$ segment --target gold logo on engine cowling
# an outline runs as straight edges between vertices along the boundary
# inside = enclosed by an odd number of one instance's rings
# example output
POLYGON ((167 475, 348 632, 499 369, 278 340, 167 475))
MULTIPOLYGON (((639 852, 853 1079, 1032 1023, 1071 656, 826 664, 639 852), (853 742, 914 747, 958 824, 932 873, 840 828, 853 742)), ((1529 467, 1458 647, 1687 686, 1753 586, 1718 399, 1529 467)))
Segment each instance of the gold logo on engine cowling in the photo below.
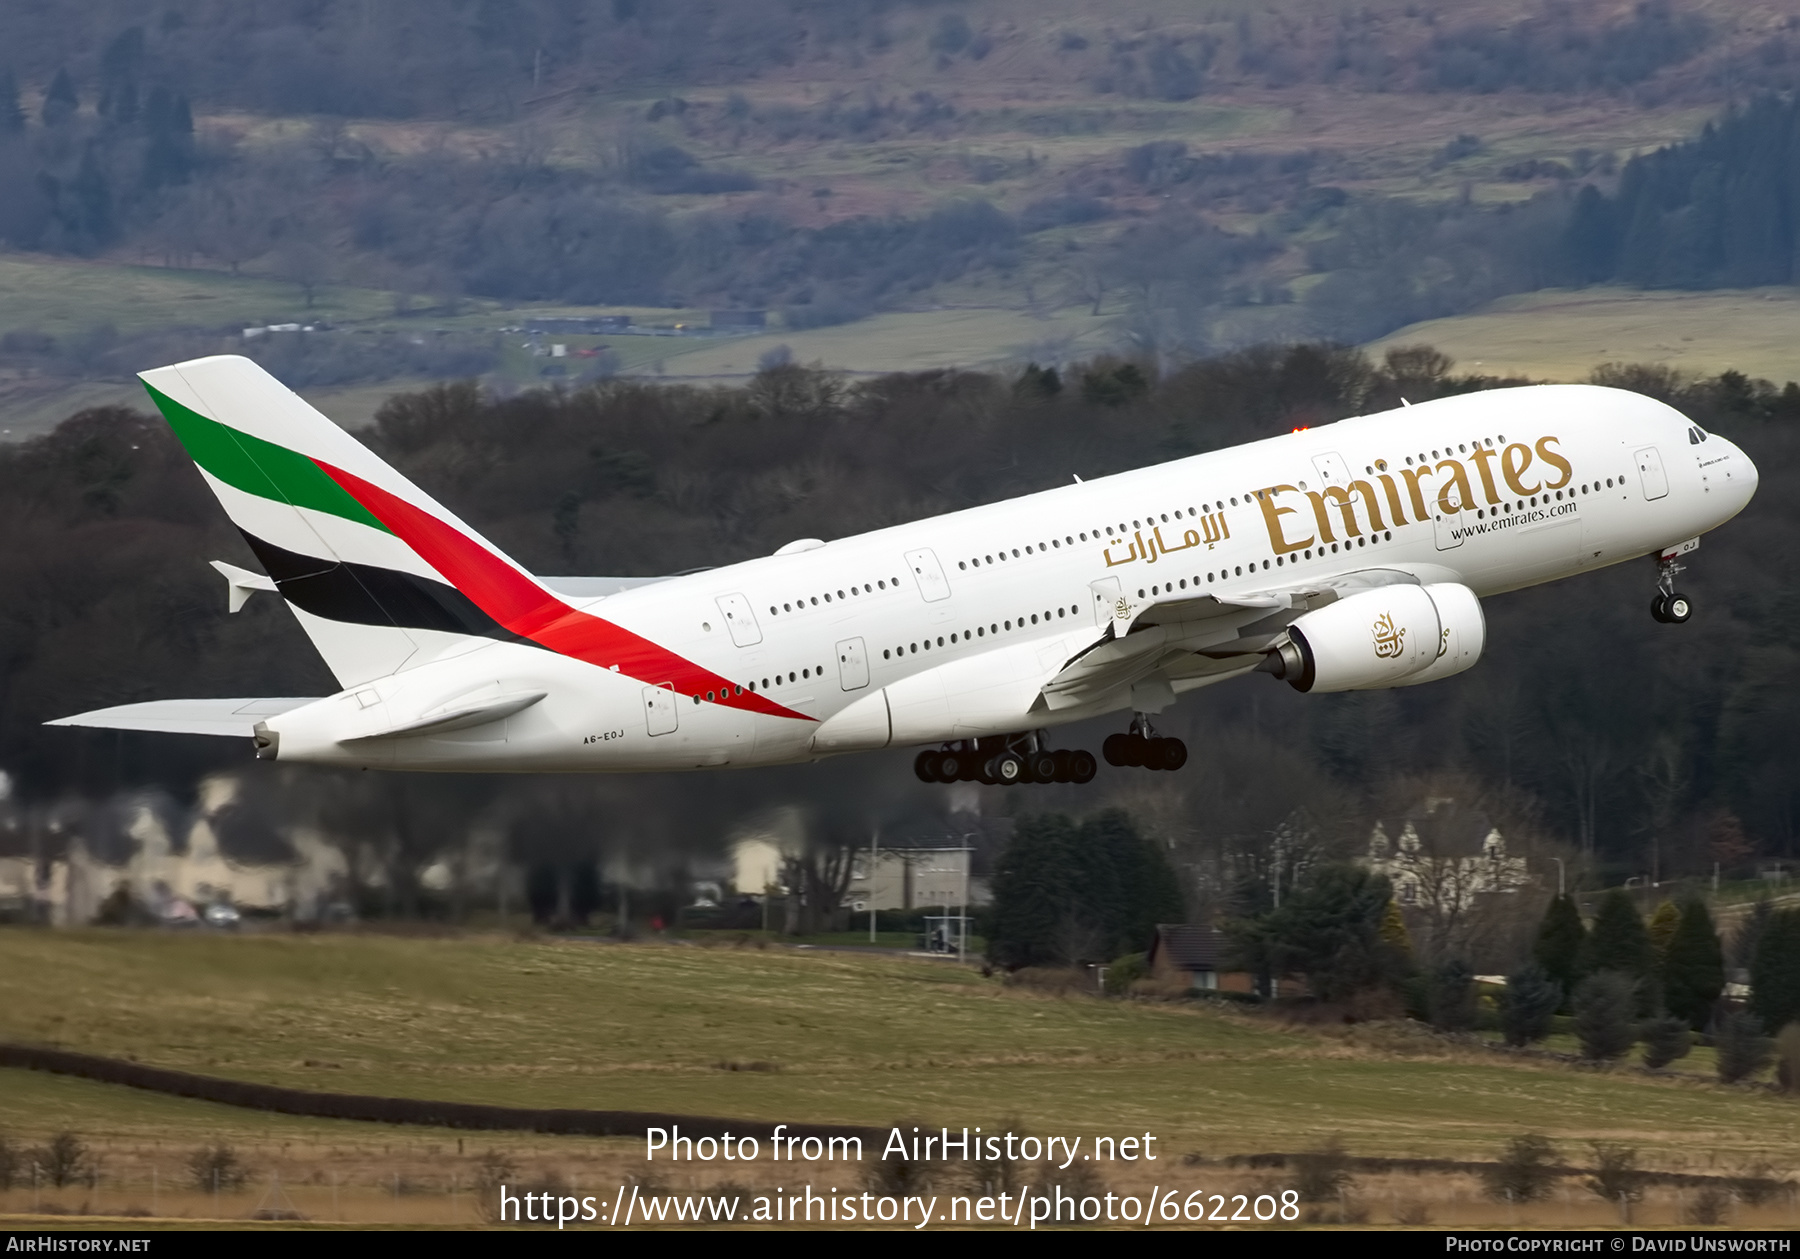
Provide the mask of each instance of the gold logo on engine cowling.
POLYGON ((1372 627, 1375 653, 1378 658, 1397 658, 1403 653, 1406 629, 1395 626, 1391 613, 1385 613, 1375 620, 1372 627))

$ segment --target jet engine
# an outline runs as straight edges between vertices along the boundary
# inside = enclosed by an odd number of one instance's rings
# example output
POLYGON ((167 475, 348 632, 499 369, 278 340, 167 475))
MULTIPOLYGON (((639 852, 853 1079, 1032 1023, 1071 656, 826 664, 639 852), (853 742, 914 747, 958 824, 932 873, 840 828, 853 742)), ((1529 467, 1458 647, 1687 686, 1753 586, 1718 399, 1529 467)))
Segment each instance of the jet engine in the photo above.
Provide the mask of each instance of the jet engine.
POLYGON ((1478 660, 1485 642, 1485 622, 1478 599, 1466 586, 1448 583, 1419 586, 1394 585, 1361 592, 1301 616, 1288 629, 1286 637, 1259 668, 1287 681, 1301 692, 1333 692, 1396 687, 1436 680, 1466 670, 1478 660))

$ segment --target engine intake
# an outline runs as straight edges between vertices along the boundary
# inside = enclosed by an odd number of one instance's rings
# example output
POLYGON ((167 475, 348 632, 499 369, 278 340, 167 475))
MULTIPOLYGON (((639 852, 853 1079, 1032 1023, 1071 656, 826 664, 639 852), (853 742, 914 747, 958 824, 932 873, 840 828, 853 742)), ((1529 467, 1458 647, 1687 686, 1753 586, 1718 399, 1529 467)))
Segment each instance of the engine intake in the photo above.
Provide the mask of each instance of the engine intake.
POLYGON ((1446 583, 1421 586, 1395 585, 1358 593, 1299 617, 1260 667, 1303 692, 1333 692, 1413 685, 1453 675, 1473 666, 1485 646, 1485 621, 1477 597, 1464 585, 1446 583))

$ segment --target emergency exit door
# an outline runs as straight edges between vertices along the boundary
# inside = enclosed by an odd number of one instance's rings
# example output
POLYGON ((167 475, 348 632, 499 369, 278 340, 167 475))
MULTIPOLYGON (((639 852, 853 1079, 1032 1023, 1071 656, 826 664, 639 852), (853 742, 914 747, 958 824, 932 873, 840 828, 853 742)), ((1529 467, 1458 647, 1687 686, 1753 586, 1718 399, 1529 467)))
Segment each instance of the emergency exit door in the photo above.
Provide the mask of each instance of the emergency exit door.
POLYGON ((905 561, 914 575, 923 599, 927 602, 934 602, 948 598, 951 592, 943 570, 934 552, 928 548, 905 552, 905 561))
POLYGON ((647 733, 654 736, 675 732, 678 727, 678 713, 675 693, 670 683, 643 688, 647 733))
POLYGON ((1658 449, 1650 446, 1634 453, 1646 500, 1654 500, 1666 496, 1669 491, 1667 476, 1658 449))
POLYGON ((867 652, 863 638, 858 637, 837 642, 836 647, 839 663, 841 688, 847 692, 867 687, 870 679, 867 652))
POLYGON ((744 595, 734 593, 717 597, 716 603, 725 621, 729 633, 735 645, 743 648, 762 642, 762 636, 748 600, 744 595))

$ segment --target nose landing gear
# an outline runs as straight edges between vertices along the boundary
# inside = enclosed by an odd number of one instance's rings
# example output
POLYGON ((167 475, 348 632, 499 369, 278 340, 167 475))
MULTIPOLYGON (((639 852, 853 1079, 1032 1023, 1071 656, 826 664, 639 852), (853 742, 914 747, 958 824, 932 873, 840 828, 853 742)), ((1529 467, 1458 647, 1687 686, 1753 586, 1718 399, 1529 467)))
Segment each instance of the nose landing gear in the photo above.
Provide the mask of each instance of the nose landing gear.
POLYGON ((1674 578, 1686 567, 1678 562, 1680 556, 1692 550, 1697 543, 1688 543, 1666 549, 1658 557, 1657 592, 1651 602, 1650 610, 1653 618, 1661 624, 1685 624, 1692 616, 1693 606, 1688 596, 1674 590, 1674 578))
POLYGON ((1110 765, 1125 767, 1140 767, 1152 770, 1178 770, 1187 762, 1188 753, 1184 742, 1176 738, 1166 738, 1155 735, 1147 715, 1139 713, 1134 719, 1127 733, 1116 733, 1107 737, 1103 744, 1103 755, 1110 765))

